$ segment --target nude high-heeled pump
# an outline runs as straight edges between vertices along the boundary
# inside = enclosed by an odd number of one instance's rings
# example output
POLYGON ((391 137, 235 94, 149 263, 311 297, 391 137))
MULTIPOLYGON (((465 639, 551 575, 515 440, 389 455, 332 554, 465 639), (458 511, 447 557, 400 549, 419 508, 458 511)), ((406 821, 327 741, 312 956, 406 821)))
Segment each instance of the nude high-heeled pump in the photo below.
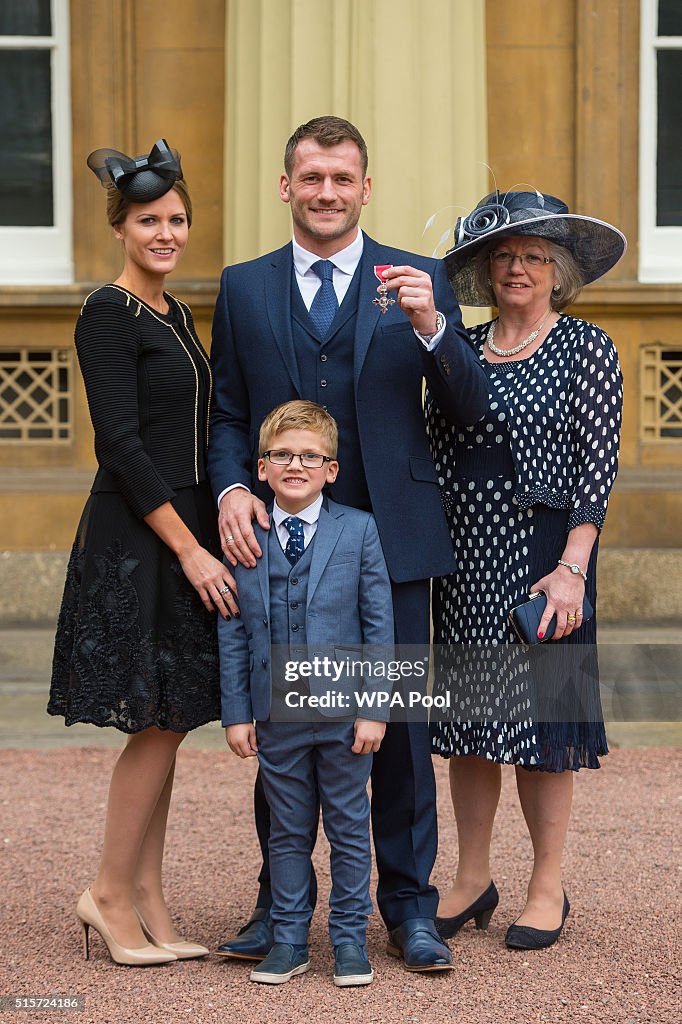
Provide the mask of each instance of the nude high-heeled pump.
POLYGON ((136 948, 126 948, 118 944, 111 934, 92 896, 89 887, 81 895, 78 901, 76 911, 82 927, 85 960, 89 959, 89 928, 93 927, 100 935, 106 946, 113 961, 119 964, 134 966, 158 965, 176 961, 177 957, 171 952, 162 950, 151 944, 136 948))
POLYGON ((147 938, 154 944, 154 946, 174 954, 177 959, 189 959, 202 957, 209 954, 209 949, 201 944, 186 940, 178 940, 175 942, 166 943, 156 938, 150 930, 141 916, 138 910, 135 910, 142 929, 147 938))

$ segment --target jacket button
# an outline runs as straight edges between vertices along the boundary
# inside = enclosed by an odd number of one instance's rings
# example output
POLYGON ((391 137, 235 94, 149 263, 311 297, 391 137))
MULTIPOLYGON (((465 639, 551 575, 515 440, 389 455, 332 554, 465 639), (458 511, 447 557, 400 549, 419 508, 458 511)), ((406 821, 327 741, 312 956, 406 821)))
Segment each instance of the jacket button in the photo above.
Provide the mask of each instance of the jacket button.
POLYGON ((291 585, 297 585, 298 583, 299 582, 297 577, 295 577, 290 580, 291 585))
POLYGON ((291 627, 292 632, 297 632, 299 628, 298 624, 294 623, 291 627))
POLYGON ((263 620, 262 619, 264 625, 266 626, 268 625, 268 621, 267 617, 264 617, 263 620))
POLYGON ((267 667, 267 662, 266 658, 263 657, 261 660, 262 667, 265 668, 267 667))
POLYGON ((321 354, 320 358, 322 362, 326 362, 328 359, 328 357, 325 353, 321 354))
POLYGON ((327 385, 327 381, 326 379, 322 379, 320 382, 320 386, 322 387, 326 387, 327 385))
POLYGON ((298 602, 294 602, 296 601, 290 603, 290 607, 292 610, 296 610, 299 606, 298 602))

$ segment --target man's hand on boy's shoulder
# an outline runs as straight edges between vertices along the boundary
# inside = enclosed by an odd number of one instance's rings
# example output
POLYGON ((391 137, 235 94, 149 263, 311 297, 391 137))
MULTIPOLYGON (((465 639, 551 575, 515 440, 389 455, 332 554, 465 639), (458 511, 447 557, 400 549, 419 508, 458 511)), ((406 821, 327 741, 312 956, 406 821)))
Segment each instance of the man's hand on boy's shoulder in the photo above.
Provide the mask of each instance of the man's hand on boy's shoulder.
POLYGON ((223 495, 219 508, 218 524, 222 549, 230 564, 235 567, 238 561, 247 568, 253 568, 262 553, 251 524, 255 517, 264 530, 269 530, 270 523, 265 504, 249 491, 242 487, 236 487, 223 495))
POLYGON ((386 728, 385 722, 356 718, 354 725, 354 730, 355 740, 351 749, 353 753, 360 754, 365 754, 378 751, 384 736, 386 728))
POLYGON ((231 725, 226 727, 225 732, 226 740, 233 753, 242 758, 256 756, 258 751, 256 739, 256 731, 253 723, 241 723, 231 725))

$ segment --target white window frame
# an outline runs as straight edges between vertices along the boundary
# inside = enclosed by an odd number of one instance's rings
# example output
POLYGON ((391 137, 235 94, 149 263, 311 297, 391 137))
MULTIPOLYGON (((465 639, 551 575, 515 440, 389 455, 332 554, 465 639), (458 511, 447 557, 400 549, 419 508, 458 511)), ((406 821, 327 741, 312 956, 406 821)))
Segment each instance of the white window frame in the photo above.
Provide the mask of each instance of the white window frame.
POLYGON ((657 135, 657 53, 659 49, 682 49, 682 36, 657 36, 658 0, 641 0, 640 37, 640 106, 639 203, 639 279, 644 282, 682 282, 682 226, 657 226, 656 221, 657 179, 656 157, 657 135))
POLYGON ((72 283, 73 277, 72 224, 71 125, 69 62, 69 0, 51 0, 52 36, 0 36, 0 51, 8 49, 49 49, 52 55, 51 68, 53 202, 54 224, 50 227, 0 227, 0 285, 39 285, 72 283))

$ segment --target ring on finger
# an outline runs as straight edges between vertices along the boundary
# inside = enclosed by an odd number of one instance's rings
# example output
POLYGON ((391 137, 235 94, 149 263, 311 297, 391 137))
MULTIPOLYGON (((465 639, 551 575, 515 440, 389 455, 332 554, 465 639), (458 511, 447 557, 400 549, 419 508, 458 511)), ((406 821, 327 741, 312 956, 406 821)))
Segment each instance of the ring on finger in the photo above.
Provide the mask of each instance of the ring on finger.
POLYGON ((576 620, 576 616, 567 615, 567 622, 570 623, 575 623, 576 620))
POLYGON ((233 535, 230 534, 225 537, 227 543, 230 543, 234 541, 234 539, 233 535))
POLYGON ((219 594, 222 596, 227 594, 228 595, 232 593, 231 588, 228 586, 222 587, 224 588, 219 589, 219 594))

